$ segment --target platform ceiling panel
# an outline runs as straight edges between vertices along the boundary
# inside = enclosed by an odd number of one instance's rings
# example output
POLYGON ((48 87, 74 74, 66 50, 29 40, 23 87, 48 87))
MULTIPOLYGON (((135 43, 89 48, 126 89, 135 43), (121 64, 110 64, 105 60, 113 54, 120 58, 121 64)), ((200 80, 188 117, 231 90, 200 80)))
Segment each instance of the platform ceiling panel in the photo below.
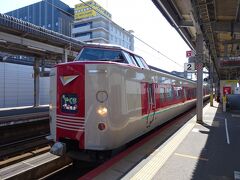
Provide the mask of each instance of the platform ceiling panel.
POLYGON ((240 70, 239 68, 240 54, 240 1, 238 0, 173 0, 169 1, 161 0, 152 0, 153 2, 159 10, 166 18, 169 22, 183 38, 191 48, 196 49, 196 32, 203 33, 204 39, 206 46, 210 51, 211 59, 213 60, 216 73, 219 77, 219 79, 240 79, 240 70), (222 60, 228 61, 231 60, 231 65, 227 62, 221 63, 222 60), (220 64, 225 64, 223 68, 220 64), (183 36, 182 34, 187 34, 187 36, 183 36))
POLYGON ((236 8, 238 5, 237 0, 215 0, 216 4, 216 9, 217 19, 219 20, 223 20, 227 21, 231 20, 235 20, 236 14, 236 8))

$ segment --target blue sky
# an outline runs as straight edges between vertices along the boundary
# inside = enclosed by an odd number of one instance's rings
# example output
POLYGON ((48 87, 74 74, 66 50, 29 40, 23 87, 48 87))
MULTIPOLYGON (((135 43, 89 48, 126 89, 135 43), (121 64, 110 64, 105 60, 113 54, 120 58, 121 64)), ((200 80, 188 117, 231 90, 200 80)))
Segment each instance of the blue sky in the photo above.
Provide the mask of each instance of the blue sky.
MULTIPOLYGON (((152 46, 159 51, 183 66, 177 65, 149 48, 136 40, 135 43, 135 51, 145 59, 147 63, 162 69, 169 71, 183 71, 183 67, 185 62, 187 62, 187 58, 185 56, 186 51, 190 49, 175 30, 165 19, 154 5, 151 0, 94 0, 106 9, 112 14, 112 20, 127 30, 133 30, 135 35, 152 46)), ((5 1, 0 1, 0 13, 4 13, 39 1, 41 0, 9 0, 5 1)), ((61 0, 65 3, 72 7, 76 4, 81 2, 78 0, 61 0)))

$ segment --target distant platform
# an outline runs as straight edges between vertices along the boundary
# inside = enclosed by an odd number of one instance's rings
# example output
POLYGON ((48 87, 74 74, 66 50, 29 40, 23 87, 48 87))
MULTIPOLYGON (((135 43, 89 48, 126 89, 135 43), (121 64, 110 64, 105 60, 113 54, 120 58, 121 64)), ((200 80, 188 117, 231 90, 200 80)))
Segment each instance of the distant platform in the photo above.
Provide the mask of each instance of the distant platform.
POLYGON ((30 114, 34 113, 45 112, 49 111, 49 105, 42 105, 37 107, 29 106, 14 107, 6 108, 0 108, 0 117, 9 116, 13 116, 25 114, 30 114))

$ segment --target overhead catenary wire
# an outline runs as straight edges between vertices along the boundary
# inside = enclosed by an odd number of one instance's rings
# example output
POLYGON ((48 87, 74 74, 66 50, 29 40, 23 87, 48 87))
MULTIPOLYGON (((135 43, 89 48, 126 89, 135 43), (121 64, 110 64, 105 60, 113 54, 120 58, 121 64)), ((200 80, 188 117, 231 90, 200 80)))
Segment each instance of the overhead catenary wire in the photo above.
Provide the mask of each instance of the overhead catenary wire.
MULTIPOLYGON (((134 38, 135 38, 145 45, 159 54, 164 57, 168 60, 172 62, 181 67, 182 67, 184 66, 178 63, 172 59, 170 58, 166 55, 149 44, 140 38, 133 34, 132 34, 134 38)), ((97 9, 96 9, 92 6, 91 6, 83 1, 84 0, 80 0, 80 2, 81 2, 96 12, 100 15, 107 19, 109 21, 116 26, 120 27, 120 26, 113 21, 108 17, 102 13, 97 9)), ((49 4, 50 4, 54 7, 60 9, 60 10, 65 12, 69 15, 73 17, 74 17, 73 15, 58 7, 52 3, 51 3, 46 0, 42 0, 44 1, 49 4)), ((128 33, 130 32, 125 29, 121 27, 121 29, 126 32, 128 33)))
MULTIPOLYGON (((152 46, 150 45, 146 42, 141 39, 135 35, 132 34, 135 38, 147 46, 161 55, 174 63, 180 66, 180 67, 184 67, 178 63, 170 58, 166 55, 161 52, 152 46)), ((120 25, 117 24, 109 18, 96 9, 91 6, 83 1, 84 0, 80 0, 81 2, 87 6, 92 9, 105 18, 115 25, 118 26, 120 25)), ((129 33, 128 31, 123 28, 122 29, 122 30, 129 33)))

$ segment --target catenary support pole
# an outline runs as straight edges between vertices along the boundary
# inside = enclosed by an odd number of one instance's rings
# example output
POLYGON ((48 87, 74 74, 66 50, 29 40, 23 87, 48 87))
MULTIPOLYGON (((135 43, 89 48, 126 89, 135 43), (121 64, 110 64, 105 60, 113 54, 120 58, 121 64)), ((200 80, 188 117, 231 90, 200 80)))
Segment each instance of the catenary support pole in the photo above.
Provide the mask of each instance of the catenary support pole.
POLYGON ((210 99, 210 106, 213 106, 213 64, 210 58, 210 66, 209 70, 210 84, 210 94, 211 92, 210 99))
POLYGON ((34 68, 33 66, 34 72, 34 107, 38 107, 40 104, 40 85, 39 87, 40 81, 40 71, 39 67, 40 61, 38 58, 35 58, 34 63, 34 68))
POLYGON ((203 37, 202 33, 198 34, 197 35, 197 42, 196 47, 197 53, 196 51, 197 59, 196 65, 197 71, 197 121, 198 123, 202 123, 203 121, 203 37))
POLYGON ((63 62, 66 62, 64 63, 68 62, 68 54, 66 49, 65 48, 64 54, 64 58, 63 62))

